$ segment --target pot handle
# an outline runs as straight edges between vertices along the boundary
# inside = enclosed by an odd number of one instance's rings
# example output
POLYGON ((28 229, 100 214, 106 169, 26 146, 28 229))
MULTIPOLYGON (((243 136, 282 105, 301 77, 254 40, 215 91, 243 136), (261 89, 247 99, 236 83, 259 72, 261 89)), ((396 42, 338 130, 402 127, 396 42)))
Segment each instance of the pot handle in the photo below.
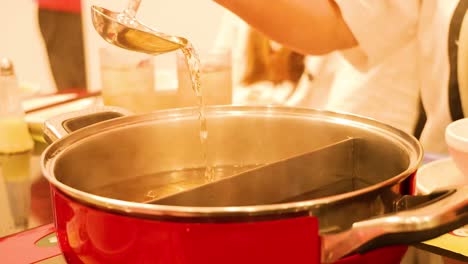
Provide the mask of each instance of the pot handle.
POLYGON ((122 108, 110 106, 100 106, 96 107, 92 107, 59 115, 47 120, 44 126, 44 138, 49 144, 77 130, 88 126, 94 124, 108 120, 120 117, 131 115, 132 113, 122 108))
POLYGON ((322 245, 321 258, 323 263, 332 263, 352 253, 363 253, 373 249, 392 245, 411 244, 420 242, 431 239, 449 232, 461 226, 468 224, 468 184, 453 190, 448 191, 437 199, 414 209, 402 211, 397 213, 358 222, 353 224, 351 228, 345 231, 339 233, 322 235, 322 245))

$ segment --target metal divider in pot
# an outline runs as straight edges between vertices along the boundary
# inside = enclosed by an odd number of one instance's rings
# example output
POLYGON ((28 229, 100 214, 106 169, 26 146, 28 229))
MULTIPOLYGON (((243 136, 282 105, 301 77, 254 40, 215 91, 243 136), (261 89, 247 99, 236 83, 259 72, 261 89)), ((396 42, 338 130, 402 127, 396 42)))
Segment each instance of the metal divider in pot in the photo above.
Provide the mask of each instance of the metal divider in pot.
POLYGON ((208 207, 249 206, 303 201, 350 192, 372 185, 355 175, 355 158, 353 154, 356 150, 358 139, 350 138, 327 146, 278 161, 259 166, 246 171, 179 192, 150 201, 150 203, 159 204, 185 206, 208 207), (334 167, 333 164, 340 164, 334 167))
MULTIPOLYGON (((177 109, 114 119, 71 132, 62 129, 68 120, 84 120, 90 114, 62 117, 59 122, 50 122, 48 134, 63 137, 63 131, 70 134, 50 145, 43 155, 43 170, 53 189, 58 236, 65 254, 79 262, 84 258, 100 262, 124 263, 130 261, 144 261, 156 259, 162 263, 211 263, 216 262, 233 263, 237 261, 315 263, 333 261, 354 252, 360 252, 383 245, 406 243, 397 239, 385 239, 383 244, 377 239, 382 236, 416 232, 423 238, 433 237, 466 222, 466 187, 439 197, 433 204, 413 210, 397 213, 395 205, 411 192, 413 176, 422 159, 422 149, 416 139, 394 128, 369 119, 351 115, 317 110, 277 107, 256 107, 223 106, 206 108, 209 137, 209 160, 213 166, 247 165, 232 173, 233 177, 202 186, 194 186, 193 191, 223 183, 230 187, 220 193, 213 187, 214 195, 220 199, 202 199, 206 191, 188 200, 195 205, 163 203, 164 199, 128 194, 134 191, 147 194, 156 188, 188 179, 179 172, 184 169, 204 166, 200 151, 197 109, 177 109), (364 238, 351 247, 345 242, 350 236, 364 238), (305 156, 288 168, 283 161, 305 156), (135 185, 143 175, 152 175, 145 184, 135 185), (260 165, 270 169, 270 174, 257 174, 262 167, 252 168, 260 165), (240 186, 248 186, 247 191, 235 193, 240 186), (112 230, 119 230, 125 241, 115 235, 112 230), (297 175, 302 170, 311 175, 297 175), (250 181, 256 177, 263 180, 257 182, 250 181), (277 188, 284 188, 286 192, 277 192, 277 188), (433 208, 442 208, 434 215, 433 208), (345 181, 353 184, 340 186, 345 181), (315 183, 319 188, 308 188, 315 183), (260 195, 262 191, 269 192, 264 196, 260 195), (144 203, 155 199, 153 204, 144 203), (155 237, 145 240, 146 235, 155 237), (286 180, 292 172, 291 181, 286 180), (224 199, 228 194, 232 199, 224 199)), ((184 194, 171 192, 172 197, 184 194)), ((90 116, 100 116, 98 110, 90 116)))

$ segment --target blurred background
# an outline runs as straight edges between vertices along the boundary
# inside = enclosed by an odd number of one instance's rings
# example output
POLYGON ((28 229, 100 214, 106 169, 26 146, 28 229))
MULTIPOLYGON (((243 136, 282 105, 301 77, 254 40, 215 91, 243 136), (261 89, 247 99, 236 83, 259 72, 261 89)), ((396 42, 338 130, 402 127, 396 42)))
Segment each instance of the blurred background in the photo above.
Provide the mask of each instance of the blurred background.
MULTIPOLYGON (((55 91, 55 85, 48 64, 46 48, 41 37, 37 15, 37 3, 33 0, 0 0, 2 8, 0 10, 0 24, 5 26, 2 31, 3 35, 0 42, 0 56, 11 58, 15 63, 16 72, 20 82, 34 89, 39 89, 43 92, 55 91)), ((197 49, 202 50, 208 49, 213 45, 224 10, 211 1, 200 1, 172 0, 170 1, 143 1, 137 17, 150 26, 165 32, 186 37, 191 40, 197 49)), ((94 4, 102 6, 112 10, 119 11, 125 7, 127 1, 91 0, 82 0, 83 30, 85 46, 86 65, 88 90, 92 91, 99 89, 100 83, 99 58, 98 51, 100 47, 110 46, 97 35, 90 21, 90 6, 94 4)), ((171 58, 162 58, 158 58, 156 67, 160 69, 174 69, 175 60, 171 58)))

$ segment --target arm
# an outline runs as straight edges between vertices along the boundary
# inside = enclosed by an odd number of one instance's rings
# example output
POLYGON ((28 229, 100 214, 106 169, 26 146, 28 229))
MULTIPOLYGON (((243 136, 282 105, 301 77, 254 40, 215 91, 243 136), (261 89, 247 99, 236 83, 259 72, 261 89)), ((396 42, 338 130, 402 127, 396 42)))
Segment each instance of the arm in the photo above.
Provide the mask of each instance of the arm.
POLYGON ((299 52, 307 54, 320 55, 336 50, 350 48, 356 46, 357 42, 349 28, 345 22, 336 3, 332 0, 213 0, 239 16, 252 26, 272 39, 299 52))

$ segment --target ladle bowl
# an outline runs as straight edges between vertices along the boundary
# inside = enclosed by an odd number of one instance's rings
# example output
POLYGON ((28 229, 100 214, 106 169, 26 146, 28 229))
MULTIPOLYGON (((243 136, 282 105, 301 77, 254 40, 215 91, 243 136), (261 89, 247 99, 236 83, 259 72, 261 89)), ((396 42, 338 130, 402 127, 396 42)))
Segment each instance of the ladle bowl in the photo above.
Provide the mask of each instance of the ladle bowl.
POLYGON ((156 31, 141 23, 133 16, 129 15, 125 12, 114 12, 102 7, 92 6, 91 11, 92 21, 95 28, 98 33, 105 41, 122 48, 133 51, 155 55, 170 52, 186 46, 188 42, 186 38, 166 34, 156 31))

